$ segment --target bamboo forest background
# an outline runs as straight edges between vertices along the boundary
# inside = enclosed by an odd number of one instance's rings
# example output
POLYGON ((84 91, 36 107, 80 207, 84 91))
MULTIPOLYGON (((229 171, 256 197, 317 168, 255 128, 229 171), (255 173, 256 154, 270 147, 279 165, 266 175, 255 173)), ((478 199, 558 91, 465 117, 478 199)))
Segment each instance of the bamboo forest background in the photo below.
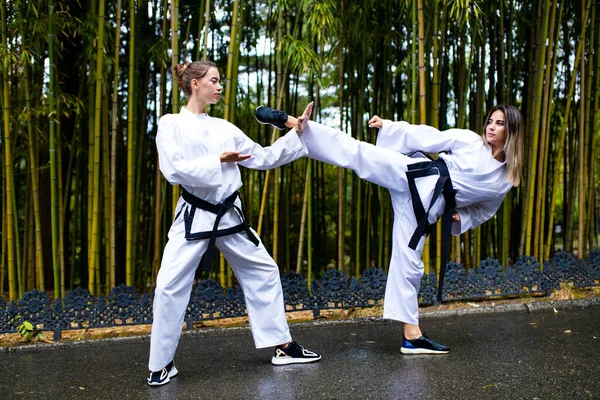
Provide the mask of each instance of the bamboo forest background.
MULTIPOLYGON (((266 103, 297 116, 311 99, 316 103, 315 119, 341 129, 358 139, 373 142, 377 133, 365 124, 371 115, 446 128, 459 127, 481 132, 486 111, 496 103, 515 104, 527 120, 523 184, 510 192, 497 215, 477 229, 454 239, 452 258, 470 269, 489 256, 508 266, 522 253, 544 260, 560 249, 582 256, 598 246, 597 149, 600 120, 600 12, 597 2, 590 0, 499 0, 394 0, 257 0, 253 2, 233 0, 2 0, 2 197, 0 290, 12 300, 33 288, 52 292, 56 299, 78 285, 99 295, 122 283, 150 292, 153 288, 179 189, 168 184, 159 172, 154 140, 159 116, 178 111, 185 102, 170 74, 175 63, 209 58, 218 64, 224 84, 224 101, 210 108, 209 114, 230 120, 261 145, 269 145, 280 133, 254 121, 255 106, 266 103)), ((242 193, 247 215, 282 270, 301 272, 309 281, 332 267, 357 277, 370 265, 387 269, 391 250, 392 209, 387 191, 359 179, 351 172, 303 158, 271 172, 244 170, 242 193)), ((423 256, 427 271, 436 266, 440 247, 438 231, 431 233, 423 256)), ((211 275, 225 287, 236 282, 222 257, 211 275)))

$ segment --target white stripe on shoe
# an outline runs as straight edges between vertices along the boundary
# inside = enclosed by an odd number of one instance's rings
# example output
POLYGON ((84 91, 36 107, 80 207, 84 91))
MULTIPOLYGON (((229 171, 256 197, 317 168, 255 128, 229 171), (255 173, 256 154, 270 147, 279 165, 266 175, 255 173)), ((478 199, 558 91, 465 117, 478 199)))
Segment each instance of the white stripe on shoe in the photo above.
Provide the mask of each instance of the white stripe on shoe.
POLYGON ((447 354, 450 352, 448 351, 444 351, 436 350, 421 348, 408 348, 402 347, 401 349, 401 353, 404 354, 447 354))

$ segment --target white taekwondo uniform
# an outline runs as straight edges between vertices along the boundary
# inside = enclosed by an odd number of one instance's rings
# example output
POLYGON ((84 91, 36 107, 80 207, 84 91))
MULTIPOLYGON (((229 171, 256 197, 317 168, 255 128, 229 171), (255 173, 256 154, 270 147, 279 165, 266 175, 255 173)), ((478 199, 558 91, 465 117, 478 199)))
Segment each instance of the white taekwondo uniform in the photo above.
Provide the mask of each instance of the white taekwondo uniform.
MULTIPOLYGON (((415 250, 409 249, 408 244, 417 226, 406 174, 408 165, 429 160, 419 153, 410 157, 406 155, 418 152, 429 153, 447 152, 439 155, 446 163, 456 195, 456 211, 460 216, 460 222, 452 223, 452 234, 459 235, 469 229, 477 227, 494 215, 512 185, 507 179, 506 164, 493 158, 491 149, 484 144, 481 136, 469 130, 453 129, 441 132, 431 126, 384 120, 375 145, 357 140, 345 133, 311 121, 301 136, 309 152, 308 157, 353 170, 361 178, 386 188, 390 192, 394 214, 392 253, 384 302, 384 318, 418 325, 418 292, 424 268, 421 258, 425 237, 421 237, 415 250)), ((438 176, 434 175, 414 180, 423 203, 427 211, 438 176)), ((440 196, 429 211, 429 222, 433 223, 444 213, 445 197, 440 196)))
MULTIPOLYGON (((167 114, 160 118, 156 140, 159 157, 160 171, 173 186, 178 184, 194 196, 214 204, 220 203, 238 190, 242 185, 238 164, 248 168, 264 170, 281 166, 307 154, 306 150, 295 131, 290 132, 276 141, 273 145, 264 148, 250 139, 239 129, 228 121, 203 114, 193 114, 184 107, 179 114, 167 114), (235 151, 253 156, 247 160, 238 163, 232 162, 222 163, 219 156, 225 151, 235 151)), ((168 234, 168 241, 165 247, 154 296, 149 369, 155 371, 162 369, 173 359, 179 340, 186 310, 189 301, 196 269, 208 245, 209 240, 186 240, 185 235, 184 213, 192 207, 181 197, 177 204, 175 218, 168 234)), ((270 347, 289 342, 291 338, 286 320, 282 288, 278 267, 261 242, 257 245, 250 241, 246 231, 216 238, 216 246, 231 266, 243 290, 252 333, 257 348, 270 347)), ((216 214, 197 208, 191 224, 192 232, 212 231, 216 214)), ((223 229, 238 225, 242 218, 234 208, 229 208, 221 219, 218 229, 223 229)), ((233 204, 241 209, 241 203, 238 197, 233 204)))

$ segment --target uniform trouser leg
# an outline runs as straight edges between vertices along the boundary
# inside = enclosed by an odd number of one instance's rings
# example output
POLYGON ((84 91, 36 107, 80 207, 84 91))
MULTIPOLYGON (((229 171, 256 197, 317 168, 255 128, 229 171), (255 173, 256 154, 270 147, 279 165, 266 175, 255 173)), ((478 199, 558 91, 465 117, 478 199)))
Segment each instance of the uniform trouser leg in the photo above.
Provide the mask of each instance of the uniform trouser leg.
POLYGON ((395 199, 396 195, 392 192, 392 201, 395 210, 392 239, 392 255, 389 268, 384 301, 384 308, 383 317, 411 324, 418 325, 418 294, 424 269, 421 259, 425 238, 421 238, 415 251, 407 246, 417 226, 416 220, 409 197, 403 196, 395 199))
MULTIPOLYGON (((160 370, 173 359, 180 337, 184 319, 192 288, 196 268, 208 245, 208 240, 200 240, 186 241, 183 220, 181 214, 170 229, 168 242, 164 251, 154 296, 153 311, 154 319, 152 328, 149 367, 151 371, 160 370)), ((286 320, 283 296, 278 267, 261 242, 258 247, 248 239, 245 232, 216 239, 216 244, 232 267, 243 289, 253 337, 257 348, 268 347, 289 342, 291 338, 286 320)))
POLYGON ((186 241, 185 236, 183 218, 181 214, 170 228, 169 239, 164 250, 160 269, 158 273, 153 305, 153 319, 149 363, 149 370, 154 371, 162 369, 173 359, 180 337, 187 306, 189 302, 195 273, 202 255, 206 250, 209 241, 205 240, 186 241))
MULTIPOLYGON (((392 252, 384 302, 384 318, 399 320, 406 323, 418 324, 418 293, 424 268, 421 257, 425 239, 423 237, 415 250, 409 249, 408 244, 417 226, 416 220, 412 206, 406 174, 408 165, 423 160, 409 157, 400 153, 365 142, 359 141, 340 131, 310 121, 301 137, 309 152, 308 157, 342 167, 351 169, 361 178, 390 190, 394 211, 393 240, 392 252)), ((436 177, 421 178, 416 184, 424 205, 429 205, 436 177)))
POLYGON ((283 293, 278 266, 264 247, 262 240, 257 247, 248 239, 245 233, 217 238, 217 246, 231 266, 244 292, 247 312, 256 348, 270 347, 289 342, 291 338, 285 312, 283 293))
POLYGON ((397 152, 365 142, 357 140, 345 133, 317 123, 310 122, 300 137, 308 149, 308 157, 334 165, 352 170, 361 178, 388 189, 408 193, 408 186, 406 178, 407 165, 419 161, 397 152))

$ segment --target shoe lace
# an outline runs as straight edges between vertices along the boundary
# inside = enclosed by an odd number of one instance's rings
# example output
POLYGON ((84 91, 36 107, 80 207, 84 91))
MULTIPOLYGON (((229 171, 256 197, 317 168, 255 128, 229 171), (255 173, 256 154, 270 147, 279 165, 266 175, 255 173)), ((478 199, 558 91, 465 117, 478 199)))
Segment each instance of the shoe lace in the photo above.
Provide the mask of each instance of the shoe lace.
POLYGON ((288 346, 284 348, 281 346, 279 346, 277 347, 285 352, 295 349, 300 349, 304 348, 295 341, 293 340, 290 342, 288 342, 288 346))

